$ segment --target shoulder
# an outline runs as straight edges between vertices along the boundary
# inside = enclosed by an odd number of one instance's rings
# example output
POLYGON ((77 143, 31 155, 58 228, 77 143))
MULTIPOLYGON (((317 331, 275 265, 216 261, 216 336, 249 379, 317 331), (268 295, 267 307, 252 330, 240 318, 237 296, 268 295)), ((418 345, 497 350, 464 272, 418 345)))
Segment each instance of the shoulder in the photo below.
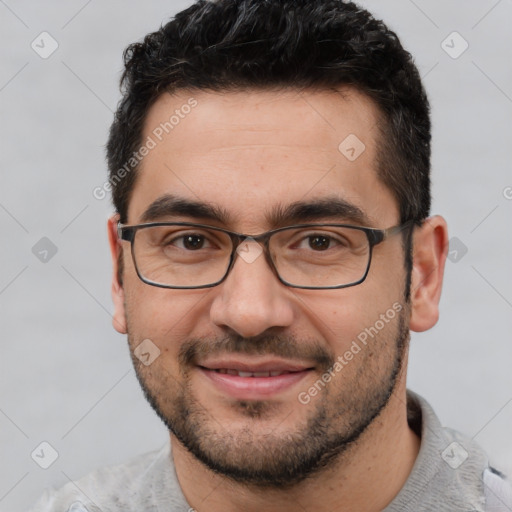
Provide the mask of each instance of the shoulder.
POLYGON ((507 512, 512 510, 512 483, 500 472, 489 466, 484 472, 483 476, 486 506, 485 507, 485 512, 507 512))
POLYGON ((487 454, 475 440, 460 432, 443 426, 427 401, 420 396, 408 390, 407 403, 409 425, 421 438, 420 450, 412 471, 403 488, 386 511, 395 512, 406 510, 448 512, 461 511, 500 512, 512 512, 512 492, 511 485, 501 473, 492 468, 487 454))
POLYGON ((48 488, 38 502, 30 512, 92 512, 129 510, 126 505, 133 506, 136 502, 142 504, 149 505, 145 510, 151 510, 151 496, 153 489, 153 485, 148 485, 148 478, 155 485, 154 476, 155 471, 162 480, 171 469, 170 456, 170 447, 167 445, 158 450, 150 452, 134 457, 123 464, 101 467, 88 474, 75 482, 69 482, 58 490, 48 488))

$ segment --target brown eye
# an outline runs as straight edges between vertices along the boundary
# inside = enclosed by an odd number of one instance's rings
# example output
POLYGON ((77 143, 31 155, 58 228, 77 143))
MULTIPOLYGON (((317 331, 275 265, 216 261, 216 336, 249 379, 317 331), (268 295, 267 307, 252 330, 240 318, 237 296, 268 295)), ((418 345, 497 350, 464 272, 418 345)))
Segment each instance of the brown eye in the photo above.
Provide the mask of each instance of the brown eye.
POLYGON ((186 249, 190 250, 194 250, 202 248, 204 244, 204 237, 203 237, 199 235, 188 235, 181 237, 183 240, 183 245, 186 249))
POLYGON ((329 248, 331 242, 331 238, 324 236, 318 235, 316 236, 310 236, 309 239, 309 245, 312 249, 321 251, 325 250, 329 248))

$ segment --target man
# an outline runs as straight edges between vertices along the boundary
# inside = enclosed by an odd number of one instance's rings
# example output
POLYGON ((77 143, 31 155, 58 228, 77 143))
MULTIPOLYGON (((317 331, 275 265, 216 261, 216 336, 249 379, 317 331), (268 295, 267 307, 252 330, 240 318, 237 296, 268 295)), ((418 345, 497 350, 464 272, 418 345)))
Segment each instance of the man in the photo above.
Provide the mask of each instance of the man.
POLYGON ((512 510, 512 490, 502 475, 490 466, 485 453, 471 439, 442 426, 425 400, 405 388, 410 330, 422 332, 436 325, 447 249, 447 228, 443 217, 430 216, 430 126, 428 102, 415 65, 392 31, 356 5, 338 0, 222 0, 215 2, 200 1, 125 53, 124 88, 107 147, 115 214, 107 223, 113 263, 114 328, 128 337, 133 363, 146 398, 170 431, 170 445, 117 467, 102 469, 41 499, 36 511, 321 511, 469 511, 512 510))

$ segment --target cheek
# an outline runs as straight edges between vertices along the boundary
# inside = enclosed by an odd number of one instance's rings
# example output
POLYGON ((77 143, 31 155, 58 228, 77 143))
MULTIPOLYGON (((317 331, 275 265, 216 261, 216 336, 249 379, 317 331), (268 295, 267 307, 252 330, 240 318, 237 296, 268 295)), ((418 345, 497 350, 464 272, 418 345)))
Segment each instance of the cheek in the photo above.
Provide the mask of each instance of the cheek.
POLYGON ((349 349, 353 341, 359 337, 364 339, 365 335, 370 329, 373 333, 376 325, 379 332, 388 331, 390 326, 396 326, 399 311, 405 308, 403 300, 403 276, 397 275, 393 272, 381 272, 359 285, 344 289, 327 291, 315 296, 303 297, 303 315, 307 318, 306 322, 315 328, 319 334, 337 355, 349 349))
POLYGON ((148 338, 155 342, 163 353, 177 354, 179 346, 182 341, 191 337, 204 317, 204 304, 209 290, 182 291, 155 287, 141 282, 136 275, 130 275, 125 284, 125 291, 128 327, 128 331, 133 340, 134 344, 148 338))

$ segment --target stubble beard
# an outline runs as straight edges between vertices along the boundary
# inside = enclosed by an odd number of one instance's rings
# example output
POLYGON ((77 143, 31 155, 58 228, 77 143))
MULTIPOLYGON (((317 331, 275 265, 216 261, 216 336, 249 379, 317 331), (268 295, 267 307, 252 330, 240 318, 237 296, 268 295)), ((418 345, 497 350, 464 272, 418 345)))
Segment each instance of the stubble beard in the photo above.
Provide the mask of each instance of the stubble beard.
MULTIPOLYGON (((283 406, 271 401, 232 401, 232 409, 248 421, 242 429, 232 430, 195 398, 189 377, 190 369, 197 354, 207 352, 211 345, 205 340, 190 340, 182 345, 179 358, 181 370, 179 380, 159 365, 146 367, 131 353, 138 380, 147 400, 166 426, 186 449, 209 469, 236 482, 259 488, 290 488, 312 476, 317 476, 335 461, 339 462, 350 447, 354 445, 387 405, 396 387, 403 368, 408 346, 407 307, 398 314, 397 322, 388 326, 357 353, 350 364, 359 364, 357 370, 350 373, 350 379, 345 378, 344 369, 329 382, 309 404, 300 406, 306 411, 306 418, 292 430, 279 433, 265 428, 265 421, 282 411, 283 406), (388 351, 383 358, 383 346, 388 351), (390 335, 391 325, 395 327, 390 335)), ((320 345, 274 336, 258 337, 258 343, 239 337, 224 338, 213 343, 217 352, 273 354, 285 357, 304 356, 304 352, 297 353, 296 347, 310 346, 308 356, 314 358, 326 370, 334 365, 334 354, 328 354, 320 345)), ((129 330, 128 338, 132 350, 135 342, 129 330)))

